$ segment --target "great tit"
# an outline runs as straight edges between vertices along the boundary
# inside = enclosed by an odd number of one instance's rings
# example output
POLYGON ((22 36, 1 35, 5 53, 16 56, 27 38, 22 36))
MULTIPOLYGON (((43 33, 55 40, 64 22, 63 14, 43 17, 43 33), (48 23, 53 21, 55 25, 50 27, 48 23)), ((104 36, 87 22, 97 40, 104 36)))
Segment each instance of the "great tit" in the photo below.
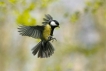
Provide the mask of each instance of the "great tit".
POLYGON ((46 17, 42 19, 45 21, 41 23, 44 25, 39 26, 41 25, 33 26, 28 26, 22 25, 18 28, 21 35, 23 36, 27 36, 32 37, 37 39, 41 39, 41 40, 36 46, 32 48, 32 54, 35 55, 38 53, 38 58, 42 58, 49 57, 54 53, 54 48, 50 42, 50 41, 56 39, 54 38, 53 37, 53 32, 56 27, 59 27, 59 22, 55 20, 53 20, 53 18, 48 14, 44 16, 46 17))

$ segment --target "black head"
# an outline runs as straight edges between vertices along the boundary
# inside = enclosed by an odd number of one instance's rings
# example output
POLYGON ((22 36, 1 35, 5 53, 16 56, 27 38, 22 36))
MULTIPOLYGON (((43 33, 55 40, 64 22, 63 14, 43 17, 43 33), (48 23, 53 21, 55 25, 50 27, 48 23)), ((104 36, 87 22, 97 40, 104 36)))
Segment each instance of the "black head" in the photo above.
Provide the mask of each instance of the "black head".
POLYGON ((53 20, 49 22, 49 25, 52 27, 59 27, 59 22, 55 20, 53 20))

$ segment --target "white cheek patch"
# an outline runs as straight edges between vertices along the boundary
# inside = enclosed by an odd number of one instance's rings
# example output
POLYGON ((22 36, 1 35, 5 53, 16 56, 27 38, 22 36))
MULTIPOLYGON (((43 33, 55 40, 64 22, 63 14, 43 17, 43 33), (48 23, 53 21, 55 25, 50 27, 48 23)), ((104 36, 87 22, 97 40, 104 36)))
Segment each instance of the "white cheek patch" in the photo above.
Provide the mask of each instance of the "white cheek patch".
POLYGON ((56 26, 56 24, 53 20, 50 24, 53 26, 56 26))

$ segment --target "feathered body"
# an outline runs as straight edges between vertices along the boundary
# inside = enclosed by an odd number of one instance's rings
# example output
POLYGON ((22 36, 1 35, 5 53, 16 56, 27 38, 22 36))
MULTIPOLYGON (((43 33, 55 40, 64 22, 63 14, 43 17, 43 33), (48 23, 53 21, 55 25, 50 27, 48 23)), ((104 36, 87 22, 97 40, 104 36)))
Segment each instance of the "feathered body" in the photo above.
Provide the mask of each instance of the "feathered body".
POLYGON ((41 39, 41 40, 36 46, 32 48, 32 52, 34 56, 35 55, 38 53, 38 57, 43 58, 51 56, 54 52, 54 48, 50 42, 53 38, 53 36, 52 38, 53 34, 54 28, 59 26, 59 24, 56 20, 52 20, 54 19, 49 15, 46 15, 46 18, 44 18, 44 21, 42 26, 36 25, 38 26, 21 26, 18 28, 21 35, 23 36, 27 36, 35 38, 41 39))
POLYGON ((44 40, 48 40, 49 35, 50 37, 51 31, 51 26, 47 24, 48 25, 45 25, 43 32, 43 36, 44 40))

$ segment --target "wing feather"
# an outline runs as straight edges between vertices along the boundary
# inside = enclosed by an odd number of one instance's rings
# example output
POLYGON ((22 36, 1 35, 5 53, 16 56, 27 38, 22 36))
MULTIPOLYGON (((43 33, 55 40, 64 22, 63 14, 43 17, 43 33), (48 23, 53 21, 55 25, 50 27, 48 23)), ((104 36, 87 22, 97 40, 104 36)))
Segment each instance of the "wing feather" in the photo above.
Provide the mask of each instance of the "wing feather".
POLYGON ((45 25, 47 24, 51 21, 53 20, 52 16, 48 14, 46 14, 44 19, 43 17, 44 22, 41 23, 45 25))
POLYGON ((21 26, 18 28, 21 35, 23 36, 27 36, 35 38, 41 38, 42 36, 43 26, 21 26))

